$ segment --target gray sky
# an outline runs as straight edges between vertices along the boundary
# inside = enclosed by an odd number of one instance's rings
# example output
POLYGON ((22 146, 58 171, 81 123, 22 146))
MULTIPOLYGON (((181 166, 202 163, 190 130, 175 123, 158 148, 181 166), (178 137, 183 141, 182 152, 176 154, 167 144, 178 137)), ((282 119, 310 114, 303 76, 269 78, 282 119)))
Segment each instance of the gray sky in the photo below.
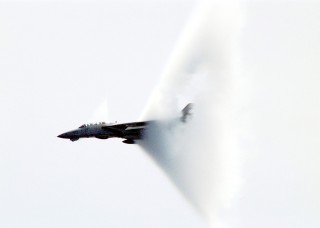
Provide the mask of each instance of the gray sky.
MULTIPOLYGON (((165 175, 144 152, 136 146, 122 144, 120 140, 81 140, 75 143, 55 138, 58 134, 77 127, 89 120, 98 106, 107 99, 110 121, 133 121, 138 119, 159 79, 177 39, 194 5, 192 1, 177 2, 159 1, 139 2, 57 3, 52 2, 0 3, 0 92, 2 125, 0 131, 0 227, 208 227, 171 184, 165 175)), ((247 3, 245 9, 246 21, 241 42, 242 71, 241 86, 246 102, 239 113, 239 127, 243 131, 239 146, 243 163, 243 186, 236 200, 222 216, 229 227, 319 227, 319 161, 320 112, 319 75, 320 44, 319 4, 295 3, 247 3)))

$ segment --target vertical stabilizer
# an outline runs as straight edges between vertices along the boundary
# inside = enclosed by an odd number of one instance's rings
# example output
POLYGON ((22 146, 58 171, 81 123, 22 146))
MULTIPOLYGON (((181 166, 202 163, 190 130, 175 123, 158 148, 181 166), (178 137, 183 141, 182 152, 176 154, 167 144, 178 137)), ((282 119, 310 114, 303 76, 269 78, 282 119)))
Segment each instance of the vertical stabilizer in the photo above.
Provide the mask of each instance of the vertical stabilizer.
POLYGON ((191 114, 191 110, 192 110, 194 105, 192 104, 194 103, 190 103, 184 107, 181 112, 182 113, 181 120, 182 122, 186 122, 189 116, 191 116, 192 112, 191 114))

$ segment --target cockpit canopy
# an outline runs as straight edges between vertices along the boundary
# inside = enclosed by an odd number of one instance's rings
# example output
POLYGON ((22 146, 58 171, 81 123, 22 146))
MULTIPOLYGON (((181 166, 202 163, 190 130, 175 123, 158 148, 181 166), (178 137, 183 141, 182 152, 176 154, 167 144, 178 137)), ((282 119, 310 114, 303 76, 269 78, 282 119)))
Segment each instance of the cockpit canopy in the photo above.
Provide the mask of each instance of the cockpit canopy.
POLYGON ((107 124, 104 122, 97 122, 99 123, 94 123, 84 124, 79 127, 80 128, 88 127, 91 126, 98 125, 107 124))

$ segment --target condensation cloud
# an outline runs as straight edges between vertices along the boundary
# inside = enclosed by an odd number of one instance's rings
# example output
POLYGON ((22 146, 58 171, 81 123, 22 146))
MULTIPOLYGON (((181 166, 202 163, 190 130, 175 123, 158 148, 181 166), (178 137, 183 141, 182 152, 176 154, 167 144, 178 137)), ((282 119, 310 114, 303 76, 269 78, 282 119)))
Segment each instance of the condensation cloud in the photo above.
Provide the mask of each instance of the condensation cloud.
POLYGON ((233 1, 226 2, 204 1, 198 7, 188 23, 163 74, 161 81, 150 100, 142 119, 160 119, 164 120, 154 125, 147 135, 147 139, 141 143, 146 150, 164 170, 173 182, 185 196, 198 210, 202 214, 210 220, 213 225, 223 225, 218 218, 222 210, 227 207, 238 190, 241 181, 237 148, 237 129, 235 123, 234 114, 236 107, 233 100, 236 95, 237 85, 236 80, 239 62, 238 53, 238 45, 242 23, 242 14, 237 2, 233 1), (189 102, 195 103, 192 117, 184 124, 173 118, 180 115, 179 111, 189 102))

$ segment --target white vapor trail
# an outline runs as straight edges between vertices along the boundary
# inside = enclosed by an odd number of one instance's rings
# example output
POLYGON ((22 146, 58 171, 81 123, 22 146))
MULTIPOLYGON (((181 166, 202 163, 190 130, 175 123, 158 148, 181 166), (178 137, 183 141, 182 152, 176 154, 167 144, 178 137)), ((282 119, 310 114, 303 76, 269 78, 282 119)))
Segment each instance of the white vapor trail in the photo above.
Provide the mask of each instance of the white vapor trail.
POLYGON ((91 117, 88 122, 89 123, 99 122, 103 121, 108 122, 110 121, 109 111, 108 104, 107 100, 104 100, 96 109, 93 113, 91 117))
POLYGON ((141 145, 155 160, 163 169, 173 182, 191 203, 216 227, 221 227, 223 222, 218 216, 228 205, 237 192, 241 181, 237 145, 237 130, 234 114, 236 110, 233 99, 236 95, 236 80, 238 69, 238 45, 242 21, 241 11, 236 1, 204 1, 198 7, 183 33, 164 73, 161 81, 150 100, 143 115, 143 119, 170 119, 178 114, 180 109, 190 102, 194 103, 193 117, 184 125, 178 121, 163 121, 152 128, 141 145))

